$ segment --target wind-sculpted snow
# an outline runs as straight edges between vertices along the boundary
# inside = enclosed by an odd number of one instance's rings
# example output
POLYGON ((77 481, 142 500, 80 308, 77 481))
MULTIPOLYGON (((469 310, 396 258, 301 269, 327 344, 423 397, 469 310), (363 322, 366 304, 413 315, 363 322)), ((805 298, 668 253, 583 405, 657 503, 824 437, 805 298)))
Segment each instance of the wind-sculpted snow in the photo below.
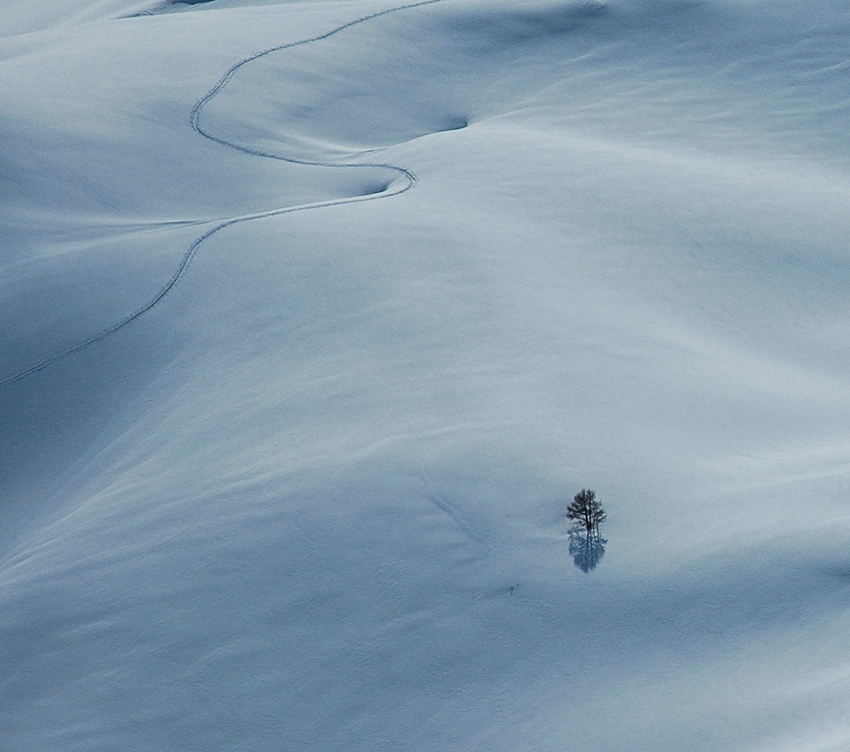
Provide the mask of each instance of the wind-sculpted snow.
POLYGON ((739 2, 447 0, 398 6, 368 2, 232 0, 186 4, 70 0, 38 7, 13 1, 0 14, 0 170, 0 745, 23 752, 112 749, 555 750, 743 752, 847 748, 850 513, 847 507, 850 187, 846 139, 850 13, 843 3, 739 2), (566 506, 580 488, 593 488, 609 516, 596 535, 571 532, 566 506))
MULTIPOLYGON (((0 388, 24 378, 111 336, 144 315, 163 300, 180 280, 201 244, 223 229, 245 222, 308 209, 324 208, 394 196, 405 192, 415 185, 416 177, 410 170, 392 164, 366 161, 346 162, 301 158, 273 152, 224 138, 203 127, 201 123, 202 112, 241 69, 271 55, 322 42, 350 29, 386 16, 438 4, 446 0, 425 0, 421 2, 398 6, 366 15, 309 38, 271 47, 246 57, 230 66, 211 90, 196 102, 190 113, 190 122, 194 131, 202 137, 245 154, 314 168, 349 169, 389 173, 390 179, 371 184, 358 195, 330 201, 315 202, 297 206, 287 206, 231 218, 216 224, 196 238, 185 251, 171 276, 159 290, 141 306, 83 340, 52 354, 17 372, 0 379, 0 388)), ((518 37, 511 40, 514 44, 520 39, 533 38, 573 30, 576 20, 595 13, 602 7, 597 4, 584 4, 575 9, 570 7, 566 14, 561 10, 537 15, 522 13, 513 14, 507 27, 516 27, 518 37)), ((427 132, 452 130, 468 126, 465 118, 444 117, 441 123, 427 132)), ((341 118, 330 116, 334 123, 347 119, 344 113, 341 118)), ((503 27, 498 34, 505 34, 503 27)))
POLYGON ((397 7, 371 14, 337 27, 328 32, 306 39, 270 48, 250 56, 231 66, 213 88, 195 104, 191 111, 190 121, 194 131, 207 139, 232 148, 245 154, 279 160, 312 167, 372 169, 395 173, 395 177, 401 179, 400 187, 392 188, 390 182, 367 191, 366 195, 299 206, 289 206, 245 216, 232 218, 217 224, 195 239, 183 255, 172 276, 154 296, 142 306, 111 325, 69 348, 53 354, 27 368, 0 380, 0 388, 31 375, 116 333, 152 309, 170 292, 182 277, 200 245, 214 234, 228 227, 244 222, 307 209, 324 208, 342 204, 363 201, 400 194, 412 188, 416 181, 415 176, 407 169, 384 163, 341 163, 311 160, 300 160, 266 152, 220 138, 201 127, 200 118, 204 106, 218 94, 240 68, 273 53, 322 41, 349 28, 388 14, 435 4, 445 0, 425 0, 421 2, 397 7))

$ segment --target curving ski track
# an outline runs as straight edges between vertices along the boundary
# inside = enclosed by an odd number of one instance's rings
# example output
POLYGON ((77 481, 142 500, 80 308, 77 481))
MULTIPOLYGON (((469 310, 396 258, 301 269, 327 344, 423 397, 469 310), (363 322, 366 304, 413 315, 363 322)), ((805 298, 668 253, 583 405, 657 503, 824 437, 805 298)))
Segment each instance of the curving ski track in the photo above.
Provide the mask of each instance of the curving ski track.
POLYGON ((246 57, 229 67, 214 86, 195 103, 190 113, 190 124, 194 131, 204 138, 246 154, 301 165, 342 169, 351 168, 388 170, 405 179, 402 185, 394 189, 390 187, 378 193, 287 207, 231 218, 216 225, 195 239, 184 253, 175 271, 165 285, 145 304, 119 321, 66 350, 60 351, 17 373, 0 380, 0 388, 19 381, 114 334, 151 310, 167 296, 182 278, 201 244, 217 232, 239 223, 300 211, 375 200, 399 195, 413 188, 417 181, 416 176, 408 169, 388 163, 342 163, 296 159, 256 149, 221 138, 204 129, 199 120, 205 105, 221 92, 239 69, 254 61, 273 53, 325 40, 348 29, 386 15, 445 2, 447 0, 422 0, 417 2, 391 8, 369 14, 348 22, 319 35, 265 49, 246 57))

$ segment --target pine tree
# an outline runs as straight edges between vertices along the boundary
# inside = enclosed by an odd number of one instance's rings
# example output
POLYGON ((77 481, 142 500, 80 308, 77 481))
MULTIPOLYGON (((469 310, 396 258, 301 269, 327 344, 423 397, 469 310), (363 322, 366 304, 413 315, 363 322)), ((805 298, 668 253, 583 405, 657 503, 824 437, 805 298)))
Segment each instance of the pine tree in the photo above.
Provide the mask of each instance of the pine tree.
POLYGON ((567 518, 576 522, 579 527, 583 527, 588 533, 596 533, 600 524, 605 521, 607 515, 602 506, 596 499, 594 490, 582 489, 574 498, 573 502, 567 508, 567 518))

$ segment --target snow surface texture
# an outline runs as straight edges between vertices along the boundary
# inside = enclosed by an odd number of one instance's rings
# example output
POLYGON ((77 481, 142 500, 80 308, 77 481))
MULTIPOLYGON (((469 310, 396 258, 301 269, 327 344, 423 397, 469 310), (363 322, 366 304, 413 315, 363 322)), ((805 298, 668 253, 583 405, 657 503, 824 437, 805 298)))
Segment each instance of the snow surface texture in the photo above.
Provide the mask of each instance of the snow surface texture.
POLYGON ((0 749, 21 752, 124 750, 524 750, 822 752, 850 749, 850 437, 850 256, 850 10, 844 0, 618 0, 602 3, 448 0, 404 6, 355 1, 158 3, 123 0, 6 1, 0 8, 0 323, 0 749), (593 487, 609 513, 606 554, 587 574, 570 559, 566 504, 581 487, 593 487))

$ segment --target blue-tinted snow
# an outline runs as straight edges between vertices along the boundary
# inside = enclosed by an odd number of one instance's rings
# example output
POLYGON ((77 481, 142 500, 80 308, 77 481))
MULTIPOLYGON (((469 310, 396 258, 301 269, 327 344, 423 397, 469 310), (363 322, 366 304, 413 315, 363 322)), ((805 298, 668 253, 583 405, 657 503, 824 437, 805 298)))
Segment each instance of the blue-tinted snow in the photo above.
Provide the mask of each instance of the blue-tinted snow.
POLYGON ((163 10, 157 3, 66 0, 52 4, 7 3, 0 12, 0 145, 0 747, 18 750, 403 749, 424 750, 830 750, 848 747, 850 566, 848 345, 848 25, 844 3, 629 1, 582 3, 447 0, 376 15, 395 6, 380 3, 219 0, 163 10), (573 565, 564 508, 580 487, 593 487, 608 511, 606 556, 587 574, 573 565))

